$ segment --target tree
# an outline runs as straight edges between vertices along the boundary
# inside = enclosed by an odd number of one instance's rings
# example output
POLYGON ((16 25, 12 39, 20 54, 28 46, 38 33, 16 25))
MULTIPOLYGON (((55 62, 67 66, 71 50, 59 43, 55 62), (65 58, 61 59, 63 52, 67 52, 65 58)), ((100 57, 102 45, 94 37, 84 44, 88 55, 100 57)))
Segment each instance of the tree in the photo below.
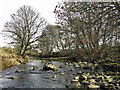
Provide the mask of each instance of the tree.
POLYGON ((16 14, 12 14, 11 17, 11 21, 10 21, 6 23, 5 23, 3 32, 4 32, 7 38, 8 36, 11 40, 12 41, 8 44, 12 45, 17 48, 17 50, 18 54, 24 56, 26 51, 32 49, 34 43, 37 42, 40 35, 46 24, 46 23, 45 19, 41 18, 40 17, 39 13, 30 6, 22 6, 24 7, 20 7, 17 11, 16 14))
POLYGON ((119 12, 120 10, 119 8, 120 6, 119 2, 105 2, 107 3, 97 2, 60 2, 56 7, 54 12, 56 16, 57 20, 57 24, 62 27, 63 32, 67 37, 66 36, 67 41, 69 41, 69 37, 68 39, 69 36, 72 41, 71 47, 75 46, 76 47, 72 49, 78 50, 76 52, 80 51, 79 50, 79 49, 83 52, 80 54, 84 57, 89 56, 92 58, 96 58, 99 54, 100 50, 105 48, 105 46, 111 43, 118 41, 118 36, 120 32, 119 26, 120 18, 119 12))

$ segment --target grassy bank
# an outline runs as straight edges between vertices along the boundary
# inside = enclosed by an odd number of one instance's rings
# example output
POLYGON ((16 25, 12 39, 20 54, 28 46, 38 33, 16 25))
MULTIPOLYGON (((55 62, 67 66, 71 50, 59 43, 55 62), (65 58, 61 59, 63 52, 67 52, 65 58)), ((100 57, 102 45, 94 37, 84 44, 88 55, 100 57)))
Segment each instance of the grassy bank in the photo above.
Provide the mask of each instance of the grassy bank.
POLYGON ((18 56, 15 49, 8 47, 0 47, 0 52, 1 58, 0 62, 1 66, 0 64, 1 67, 0 70, 3 70, 10 67, 22 64, 25 64, 28 60, 27 56, 24 60, 21 56, 18 56))

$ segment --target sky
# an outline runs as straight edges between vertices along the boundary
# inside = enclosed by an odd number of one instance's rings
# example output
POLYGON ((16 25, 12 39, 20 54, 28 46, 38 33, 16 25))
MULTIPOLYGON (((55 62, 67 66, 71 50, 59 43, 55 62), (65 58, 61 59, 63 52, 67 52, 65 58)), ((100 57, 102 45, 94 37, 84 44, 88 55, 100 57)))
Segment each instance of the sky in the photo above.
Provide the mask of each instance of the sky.
MULTIPOLYGON (((46 19, 48 22, 48 23, 53 24, 55 24, 55 16, 53 12, 55 8, 55 7, 58 3, 59 2, 63 1, 61 0, 1 0, 0 3, 0 33, 1 33, 2 33, 3 27, 5 23, 6 22, 10 20, 10 15, 14 13, 15 14, 18 9, 24 5, 28 5, 32 7, 38 11, 42 17, 46 19)), ((8 41, 4 40, 4 39, 1 34, 0 34, 0 46, 4 46, 8 45, 5 43, 8 41)))

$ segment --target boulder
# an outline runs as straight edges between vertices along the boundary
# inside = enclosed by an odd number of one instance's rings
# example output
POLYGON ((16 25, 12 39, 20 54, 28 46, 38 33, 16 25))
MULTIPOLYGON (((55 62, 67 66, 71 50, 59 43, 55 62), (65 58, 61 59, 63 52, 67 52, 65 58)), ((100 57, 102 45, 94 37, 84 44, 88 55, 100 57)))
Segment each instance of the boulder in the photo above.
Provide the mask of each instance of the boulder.
POLYGON ((58 71, 58 68, 54 65, 49 63, 45 63, 43 69, 43 70, 48 71, 49 70, 58 71))

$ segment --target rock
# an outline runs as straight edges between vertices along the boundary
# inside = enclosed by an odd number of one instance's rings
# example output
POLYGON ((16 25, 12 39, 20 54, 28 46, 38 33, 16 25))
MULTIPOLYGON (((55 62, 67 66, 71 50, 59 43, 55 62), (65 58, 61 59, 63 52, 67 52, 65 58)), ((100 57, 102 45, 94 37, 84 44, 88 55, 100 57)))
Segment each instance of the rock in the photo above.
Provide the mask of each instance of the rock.
POLYGON ((38 70, 38 67, 36 66, 34 66, 32 70, 38 70))
POLYGON ((59 69, 60 68, 64 68, 65 66, 64 65, 60 65, 59 69))
POLYGON ((78 82, 78 80, 76 79, 72 79, 71 83, 72 82, 78 82))
POLYGON ((70 69, 70 71, 74 71, 74 69, 70 69))
POLYGON ((44 63, 47 61, 43 60, 41 61, 44 63))
POLYGON ((63 75, 64 75, 63 71, 62 71, 58 74, 63 75))
POLYGON ((65 65, 68 65, 67 61, 66 63, 65 61, 65 65))
POLYGON ((81 84, 89 86, 87 85, 90 85, 89 81, 83 80, 81 83, 81 84))
POLYGON ((80 82, 76 82, 72 83, 68 85, 66 85, 66 88, 80 88, 81 85, 80 82))
POLYGON ((72 79, 79 80, 79 76, 76 76, 72 79))
POLYGON ((87 80, 87 76, 83 75, 82 74, 79 78, 80 82, 82 80, 87 80))
POLYGON ((96 83, 95 79, 91 79, 88 81, 92 84, 96 83))
POLYGON ((26 70, 16 70, 15 73, 19 73, 24 71, 26 70))
POLYGON ((105 82, 100 82, 96 84, 98 85, 102 88, 104 88, 108 86, 108 83, 104 81, 105 82))
POLYGON ((73 64, 71 63, 69 64, 67 65, 69 66, 73 66, 73 64))
POLYGON ((52 78, 56 78, 56 75, 55 75, 53 76, 52 77, 52 78))
POLYGON ((48 70, 58 71, 58 69, 55 65, 47 63, 45 64, 44 65, 43 70, 47 71, 48 70))
POLYGON ((88 88, 97 89, 101 87, 98 85, 94 85, 90 84, 89 86, 88 84, 88 88))
POLYGON ((80 68, 81 67, 77 64, 74 64, 75 69, 76 68, 80 68))
POLYGON ((97 82, 104 81, 104 76, 97 76, 96 80, 97 82))
POLYGON ((113 84, 109 84, 108 87, 111 89, 115 90, 116 89, 114 85, 113 84))
POLYGON ((76 75, 78 73, 72 73, 72 75, 76 75))
POLYGON ((12 77, 7 78, 9 79, 13 79, 14 81, 15 77, 16 76, 12 76, 12 77))

